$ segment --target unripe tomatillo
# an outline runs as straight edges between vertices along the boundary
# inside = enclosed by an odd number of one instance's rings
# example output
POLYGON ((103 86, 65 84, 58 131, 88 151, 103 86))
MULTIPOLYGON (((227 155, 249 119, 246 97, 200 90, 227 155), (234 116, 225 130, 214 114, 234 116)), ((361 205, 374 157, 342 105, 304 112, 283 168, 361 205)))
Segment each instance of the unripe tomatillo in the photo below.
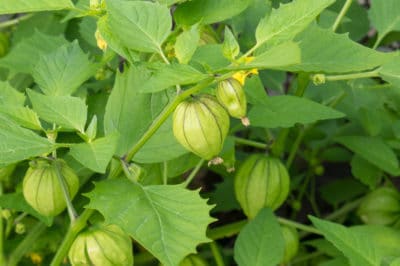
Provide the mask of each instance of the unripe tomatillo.
POLYGON ((122 231, 117 225, 109 225, 107 226, 93 226, 85 231, 80 233, 73 242, 69 251, 68 257, 72 266, 112 266, 116 265, 121 266, 132 266, 134 261, 132 247, 132 242, 129 236, 122 231))
POLYGON ((286 264, 291 261, 293 257, 297 254, 299 247, 299 236, 297 230, 294 228, 286 226, 281 226, 284 242, 285 244, 284 255, 282 260, 281 263, 286 264))
POLYGON ((226 137, 229 130, 229 116, 225 109, 220 105, 215 97, 207 94, 201 94, 203 95, 193 96, 191 98, 180 103, 175 110, 173 117, 173 132, 179 143, 192 152, 204 159, 208 160, 215 159, 222 149, 226 137))
POLYGON ((357 212, 362 221, 367 224, 383 225, 387 225, 389 226, 395 224, 400 218, 400 195, 398 191, 394 188, 388 187, 381 187, 370 193, 365 197, 359 207, 357 212))
POLYGON ((65 161, 59 159, 55 161, 51 161, 43 159, 39 159, 31 162, 23 181, 23 194, 26 201, 39 213, 46 216, 56 216, 64 210, 66 206, 66 202, 60 182, 56 167, 58 167, 71 199, 75 196, 79 188, 79 179, 72 169, 67 165, 65 161))
POLYGON ((245 93, 242 86, 239 81, 233 78, 229 78, 218 83, 216 91, 216 95, 218 100, 226 109, 231 116, 237 118, 241 119, 243 125, 247 126, 250 124, 248 118, 246 117, 247 107, 247 102, 245 93))
POLYGON ((208 264, 203 258, 198 255, 191 254, 183 259, 179 265, 180 266, 208 266, 208 264))
POLYGON ((290 180, 289 175, 285 167, 279 159, 264 155, 265 154, 253 154, 246 159, 240 167, 234 179, 234 185, 236 197, 244 212, 250 219, 254 218, 261 209, 265 207, 268 207, 274 210, 281 206, 281 205, 285 200, 289 192, 290 184, 290 180))

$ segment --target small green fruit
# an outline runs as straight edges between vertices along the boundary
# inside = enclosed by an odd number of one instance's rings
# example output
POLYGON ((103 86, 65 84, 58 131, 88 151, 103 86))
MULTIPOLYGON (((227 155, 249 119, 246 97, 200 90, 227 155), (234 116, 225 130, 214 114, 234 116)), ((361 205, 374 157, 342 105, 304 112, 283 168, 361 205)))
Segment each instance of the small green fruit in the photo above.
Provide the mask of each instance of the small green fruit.
POLYGON ((23 194, 28 204, 41 214, 47 216, 56 216, 64 210, 66 206, 66 202, 63 193, 62 188, 57 175, 56 164, 58 164, 60 169, 61 174, 64 179, 67 188, 71 199, 75 196, 79 188, 79 179, 71 168, 63 160, 51 161, 39 159, 38 160, 32 161, 25 175, 23 182, 23 194))
POLYGON ((216 157, 220 152, 222 150, 225 139, 229 130, 229 116, 223 107, 218 102, 214 96, 203 94, 204 95, 194 96, 190 99, 179 104, 176 109, 173 116, 173 131, 176 138, 180 144, 190 151, 207 160, 210 160, 216 157))
POLYGON ((116 266, 114 265, 123 266, 132 266, 134 261, 132 247, 132 243, 130 237, 126 234, 116 225, 109 225, 107 226, 94 226, 79 234, 76 238, 71 246, 68 256, 72 266, 116 266))
POLYGON ((179 265, 180 266, 208 266, 208 264, 203 258, 198 255, 191 254, 183 259, 179 265))
POLYGON ((216 91, 216 95, 218 100, 226 109, 231 116, 237 118, 241 119, 243 124, 248 127, 249 121, 246 116, 247 108, 247 102, 245 93, 242 86, 239 81, 233 78, 229 78, 218 83, 216 91))
POLYGON ((234 178, 234 185, 236 197, 244 212, 250 219, 254 218, 263 207, 268 207, 274 210, 281 206, 281 205, 285 200, 289 192, 290 184, 290 180, 289 175, 285 167, 279 159, 274 158, 261 154, 253 154, 244 161, 234 178))
POLYGON ((366 196, 360 205, 357 213, 360 217, 363 222, 367 224, 383 225, 387 225, 389 226, 395 224, 400 218, 400 195, 398 191, 394 188, 386 187, 381 187, 370 193, 366 196))
POLYGON ((293 257, 297 254, 299 247, 299 236, 297 230, 291 227, 283 226, 281 226, 283 237, 285 243, 285 247, 284 254, 282 261, 283 264, 286 264, 291 261, 293 257))

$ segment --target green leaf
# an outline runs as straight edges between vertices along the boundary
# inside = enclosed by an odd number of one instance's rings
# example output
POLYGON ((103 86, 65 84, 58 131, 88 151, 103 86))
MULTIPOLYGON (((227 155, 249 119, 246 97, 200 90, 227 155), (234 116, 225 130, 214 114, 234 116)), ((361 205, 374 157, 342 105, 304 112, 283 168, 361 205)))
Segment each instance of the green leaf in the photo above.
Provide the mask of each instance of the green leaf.
POLYGON ((9 84, 8 82, 0 81, 0 92, 1 90, 0 99, 0 105, 11 105, 22 106, 25 102, 26 98, 24 94, 18 91, 9 84))
POLYGON ((208 215, 211 207, 207 205, 205 200, 200 197, 197 191, 190 191, 179 185, 164 185, 142 186, 136 183, 132 183, 126 179, 115 179, 97 183, 95 189, 87 194, 90 199, 89 208, 98 210, 104 217, 107 223, 117 224, 123 229, 166 266, 176 266, 188 254, 196 252, 196 245, 209 241, 205 234, 208 224, 214 220, 208 215))
POLYGON ((154 3, 139 1, 130 1, 112 0, 107 2, 107 9, 109 16, 110 28, 112 32, 116 34, 121 41, 126 47, 143 52, 154 52, 159 53, 161 51, 161 46, 170 33, 172 26, 172 20, 169 9, 165 6, 154 3))
POLYGON ((377 167, 361 157, 362 156, 355 154, 357 155, 354 155, 351 161, 351 171, 354 177, 355 177, 359 180, 364 184, 368 186, 372 191, 377 186, 383 174, 381 170, 377 167))
POLYGON ((400 87, 400 56, 398 56, 393 58, 393 60, 385 64, 378 70, 381 77, 386 81, 392 84, 397 87, 400 87))
POLYGON ((186 64, 189 62, 196 50, 200 39, 199 28, 198 30, 198 25, 194 25, 188 30, 183 32, 177 37, 176 42, 174 48, 176 57, 181 64, 186 64))
POLYGON ((48 53, 57 49, 62 45, 66 44, 66 40, 58 35, 57 37, 46 35, 36 30, 31 37, 25 39, 17 44, 11 50, 6 56, 0 59, 0 66, 19 72, 28 73, 32 73, 33 70, 36 63, 39 59, 40 55, 48 53))
POLYGON ((225 27, 224 40, 222 48, 223 51, 223 55, 228 59, 232 60, 236 58, 240 51, 240 48, 238 43, 235 37, 231 31, 228 27, 225 27))
POLYGON ((33 106, 34 111, 36 111, 40 118, 50 123, 54 123, 66 129, 75 129, 82 133, 84 132, 84 128, 86 123, 87 115, 87 108, 85 102, 79 98, 75 97, 67 96, 46 96, 36 92, 32 90, 26 90, 33 106))
POLYGON ((54 217, 44 216, 40 214, 29 205, 26 201, 22 193, 12 193, 0 195, 0 207, 3 208, 11 209, 17 211, 21 211, 34 216, 43 222, 48 226, 51 226, 54 217))
POLYGON ((210 24, 228 19, 240 13, 247 8, 251 1, 247 0, 217 0, 219 1, 211 0, 191 0, 179 5, 176 9, 174 13, 174 17, 177 24, 186 25, 192 25, 196 23, 201 21, 202 24, 210 24))
POLYGON ((0 0, 0 14, 22 13, 27 12, 47 11, 52 10, 57 10, 73 8, 74 6, 70 0, 56 0, 58 1, 50 0, 37 0, 33 1, 29 0, 17 0, 19 1, 11 0, 0 0))
POLYGON ((278 264, 283 257, 284 249, 284 241, 278 221, 272 211, 268 208, 264 208, 258 213, 256 217, 247 224, 245 226, 240 232, 234 246, 234 258, 239 266, 274 266, 278 264))
POLYGON ((92 170, 101 173, 105 173, 107 166, 115 152, 118 139, 118 134, 112 134, 105 137, 97 139, 93 141, 88 143, 84 143, 73 145, 70 150, 70 155, 83 165, 92 170))
POLYGON ((400 31, 400 2, 397 0, 371 0, 371 6, 368 12, 369 17, 378 32, 378 38, 377 43, 379 44, 386 35, 392 31, 400 31))
POLYGON ((176 64, 172 64, 168 65, 164 64, 158 64, 156 65, 152 65, 150 76, 142 85, 139 89, 139 91, 144 93, 155 92, 161 91, 173 86, 178 85, 186 85, 196 83, 199 81, 208 77, 208 75, 202 73, 192 67, 188 65, 176 64))
POLYGON ((0 166, 8 165, 17 162, 27 159, 31 157, 42 155, 50 152, 54 150, 54 145, 49 141, 45 138, 39 136, 33 132, 27 129, 22 128, 12 121, 1 115, 0 116, 0 166))
POLYGON ((273 9, 269 15, 262 19, 256 29, 256 38, 257 42, 256 47, 259 47, 266 43, 274 45, 287 41, 292 40, 295 36, 306 28, 323 10, 334 2, 334 0, 297 0, 288 4, 282 5, 277 9, 273 9))
POLYGON ((295 40, 298 41, 301 51, 301 60, 300 64, 288 68, 287 70, 295 71, 316 72, 328 72, 340 73, 356 71, 368 70, 379 66, 387 62, 393 58, 393 54, 389 53, 382 53, 363 46, 350 40, 346 34, 337 34, 328 29, 322 29, 314 24, 298 36, 295 40))
POLYGON ((90 61, 85 53, 81 49, 77 41, 60 47, 56 50, 50 53, 41 56, 33 71, 33 77, 43 92, 47 95, 70 95, 76 91, 79 86, 91 76, 93 75, 97 67, 97 65, 90 61))
POLYGON ((27 128, 35 130, 42 130, 42 127, 38 116, 34 111, 27 107, 22 106, 6 105, 4 106, 0 106, 0 113, 2 113, 14 121, 21 126, 27 128))
POLYGON ((334 138, 339 143, 345 146, 352 151, 360 156, 367 161, 381 169, 391 174, 396 176, 400 173, 399 164, 396 154, 393 151, 382 139, 377 137, 357 136, 342 136, 334 138))
POLYGON ((304 98, 286 95, 288 96, 277 96, 268 98, 261 104, 255 105, 249 112, 248 116, 252 125, 268 128, 285 127, 291 127, 298 123, 305 124, 312 123, 319 120, 333 119, 343 117, 344 114, 331 108, 304 98))
POLYGON ((199 47, 198 48, 192 58, 191 62, 192 63, 190 64, 203 66, 206 69, 219 69, 228 66, 231 62, 223 56, 222 49, 222 45, 218 44, 207 44, 199 47))
POLYGON ((380 265, 380 259, 374 247, 373 241, 370 241, 368 234, 361 234, 354 232, 348 228, 341 225, 326 221, 310 216, 310 218, 314 225, 322 232, 326 239, 336 246, 349 260, 352 266, 375 266, 380 265))

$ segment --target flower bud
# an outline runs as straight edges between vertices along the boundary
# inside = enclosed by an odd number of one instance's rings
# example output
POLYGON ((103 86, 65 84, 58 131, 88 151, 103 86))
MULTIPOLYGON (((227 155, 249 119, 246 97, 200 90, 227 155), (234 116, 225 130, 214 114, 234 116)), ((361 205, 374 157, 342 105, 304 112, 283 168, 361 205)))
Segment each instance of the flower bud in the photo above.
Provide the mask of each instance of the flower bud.
POLYGON ((204 95, 194 96, 190 99, 179 104, 176 109, 173 116, 173 131, 177 141, 187 149, 204 159, 209 160, 213 159, 219 154, 223 147, 224 141, 229 130, 229 116, 223 107, 218 102, 214 96, 203 94, 204 95))
POLYGON ((106 41, 102 36, 99 30, 97 29, 95 32, 95 37, 97 44, 98 48, 104 51, 106 50, 108 45, 106 41))
POLYGON ((242 86, 239 81, 233 78, 229 78, 218 83, 216 91, 216 95, 218 100, 226 109, 231 116, 237 118, 241 119, 243 124, 248 127, 249 121, 246 116, 247 108, 247 103, 245 94, 242 86))
POLYGON ((183 259, 179 265, 180 266, 208 266, 208 264, 203 258, 198 255, 191 254, 183 259))
POLYGON ((363 222, 367 224, 383 225, 387 225, 389 226, 395 224, 400 218, 400 195, 398 191, 394 188, 386 187, 381 187, 370 193, 366 196, 360 205, 357 213, 360 217, 363 222))
POLYGON ((279 159, 270 157, 262 154, 253 154, 244 161, 234 178, 234 185, 236 197, 244 212, 250 219, 254 218, 261 209, 265 207, 268 207, 274 210, 281 206, 281 205, 285 200, 289 192, 290 184, 290 180, 289 175, 285 167, 279 159))
POLYGON ((297 230, 291 227, 285 226, 281 226, 284 241, 285 245, 284 254, 282 261, 282 264, 286 264, 291 261, 293 257, 297 254, 299 246, 299 236, 297 230))
POLYGON ((121 266, 132 266, 134 261, 133 257, 132 244, 130 237, 126 234, 116 225, 110 225, 106 226, 94 226, 79 234, 74 241, 69 251, 68 257, 72 266, 89 266, 93 265, 98 266, 112 266, 116 265, 121 266))
POLYGON ((38 160, 32 161, 25 175, 23 182, 23 194, 27 202, 39 213, 46 216, 55 216, 62 212, 66 208, 66 203, 61 185, 57 174, 56 163, 59 165, 59 169, 71 199, 75 196, 79 188, 79 179, 71 168, 62 160, 53 161, 53 162, 39 158, 38 160))

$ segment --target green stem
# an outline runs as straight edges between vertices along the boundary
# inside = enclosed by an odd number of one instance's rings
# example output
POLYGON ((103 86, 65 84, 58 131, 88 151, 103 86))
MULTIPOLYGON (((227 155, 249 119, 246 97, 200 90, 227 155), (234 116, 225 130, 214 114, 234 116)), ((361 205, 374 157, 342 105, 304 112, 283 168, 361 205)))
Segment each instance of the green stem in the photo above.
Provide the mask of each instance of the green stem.
POLYGON ((164 161, 163 164, 163 184, 166 185, 167 185, 168 181, 168 165, 166 161, 164 161))
POLYGON ((351 74, 335 75, 325 76, 326 81, 333 81, 346 80, 364 78, 368 78, 377 77, 379 76, 379 72, 375 70, 374 71, 357 73, 351 74))
POLYGON ((290 168, 292 164, 296 154, 299 148, 301 142, 305 134, 305 130, 303 127, 300 132, 297 136, 291 148, 288 158, 286 162, 286 168, 288 169, 290 168))
POLYGON ((264 143, 254 141, 243 138, 238 137, 234 137, 234 139, 236 143, 245 145, 255 147, 255 148, 266 149, 268 148, 268 145, 264 143))
POLYGON ((219 249, 216 243, 214 241, 209 243, 210 247, 212 253, 217 266, 225 266, 225 264, 223 258, 219 249))
POLYGON ((309 260, 319 256, 324 255, 324 253, 320 251, 318 251, 308 254, 305 255, 297 258, 294 260, 293 260, 291 264, 293 265, 309 260))
POLYGON ((363 197, 348 203, 343 206, 339 209, 326 216, 324 219, 331 220, 335 220, 344 215, 352 211, 358 207, 363 200, 364 199, 363 197))
POLYGON ((281 224, 296 228, 303 231, 307 232, 321 235, 322 233, 314 227, 302 224, 291 220, 280 217, 278 217, 278 222, 281 224))
POLYGON ((224 238, 233 236, 239 233, 242 228, 246 225, 248 221, 247 220, 244 220, 240 221, 218 227, 208 230, 207 235, 210 239, 216 240, 224 238))
POLYGON ((4 28, 12 26, 19 23, 20 22, 28 19, 34 15, 32 14, 28 14, 21 16, 11 20, 3 21, 5 22, 0 22, 0 28, 4 28))
POLYGON ((69 250, 70 247, 78 233, 86 226, 87 221, 94 212, 94 210, 90 209, 86 209, 73 223, 72 222, 68 231, 65 236, 63 241, 52 261, 50 265, 51 266, 58 266, 61 264, 69 250))
MULTIPOLYGON (((3 218, 1 212, 2 212, 2 208, 0 206, 0 265, 5 265, 4 250, 3 245, 4 247, 4 239, 5 241, 4 234, 4 229, 3 218)), ((3 193, 3 185, 0 181, 0 195, 4 194, 3 193)))
POLYGON ((187 187, 191 182, 201 168, 202 164, 203 165, 205 161, 204 159, 201 159, 197 164, 190 174, 187 178, 182 184, 184 187, 187 187))
POLYGON ((284 153, 286 140, 290 130, 289 128, 283 128, 279 133, 277 138, 273 144, 272 143, 271 150, 272 154, 276 157, 281 157, 283 153, 284 153))
POLYGON ((41 222, 37 222, 37 223, 18 246, 13 250, 9 258, 8 265, 9 266, 16 266, 21 259, 26 253, 28 251, 29 251, 37 240, 40 235, 44 232, 46 228, 45 224, 41 222))
POLYGON ((353 0, 346 0, 346 1, 341 10, 334 23, 332 27, 332 30, 335 32, 337 29, 341 21, 347 12, 351 5, 353 0))

